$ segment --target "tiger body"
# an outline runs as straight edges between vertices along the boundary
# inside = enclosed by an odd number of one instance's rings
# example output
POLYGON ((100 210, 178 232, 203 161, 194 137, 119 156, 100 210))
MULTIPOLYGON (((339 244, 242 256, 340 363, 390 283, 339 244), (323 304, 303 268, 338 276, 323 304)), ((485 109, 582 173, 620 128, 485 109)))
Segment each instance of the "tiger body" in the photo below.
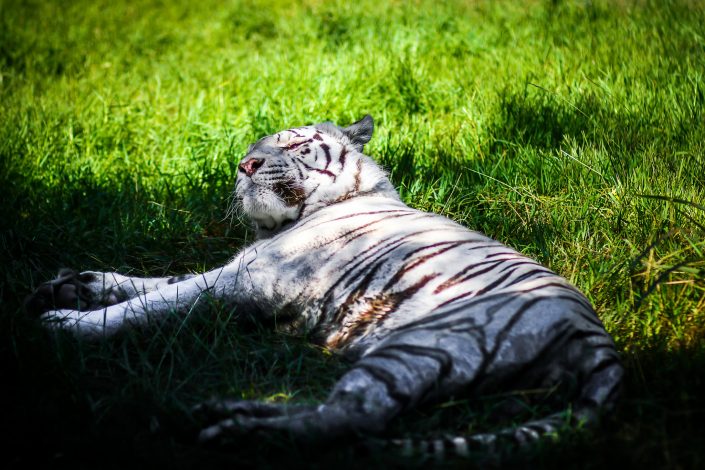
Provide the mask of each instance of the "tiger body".
POLYGON ((401 327, 428 316, 452 310, 489 291, 493 296, 504 292, 516 295, 541 278, 575 295, 577 301, 587 302, 561 278, 542 266, 484 235, 470 231, 444 217, 412 209, 397 200, 369 196, 349 200, 320 210, 283 233, 252 245, 230 264, 240 274, 232 291, 245 293, 244 298, 236 302, 257 310, 260 317, 273 316, 277 329, 294 334, 307 334, 326 347, 336 350, 354 350, 373 343, 401 327), (243 276, 239 266, 248 266, 247 273, 243 276))
MULTIPOLYGON (((337 436, 383 430, 389 420, 409 408, 428 401, 500 391, 560 387, 568 389, 564 403, 574 405, 578 417, 590 421, 615 403, 622 373, 615 347, 586 298, 563 278, 505 245, 441 216, 409 208, 401 200, 382 170, 361 151, 373 131, 369 117, 347 128, 324 124, 287 130, 265 138, 252 146, 240 165, 236 194, 245 212, 253 221, 261 239, 246 247, 225 266, 200 275, 176 278, 138 279, 107 273, 68 274, 49 284, 56 308, 82 304, 83 308, 50 310, 41 317, 50 325, 88 337, 110 335, 130 325, 175 312, 190 312, 208 304, 201 300, 206 294, 270 322, 281 332, 308 336, 313 341, 346 355, 355 361, 321 406, 301 407, 222 399, 201 405, 211 421, 201 434, 203 441, 221 441, 242 433, 283 431, 305 440, 321 440, 337 436)), ((556 429, 560 421, 550 418, 504 432, 522 442, 556 429)), ((471 439, 488 439, 477 436, 452 441, 461 452, 471 439)))

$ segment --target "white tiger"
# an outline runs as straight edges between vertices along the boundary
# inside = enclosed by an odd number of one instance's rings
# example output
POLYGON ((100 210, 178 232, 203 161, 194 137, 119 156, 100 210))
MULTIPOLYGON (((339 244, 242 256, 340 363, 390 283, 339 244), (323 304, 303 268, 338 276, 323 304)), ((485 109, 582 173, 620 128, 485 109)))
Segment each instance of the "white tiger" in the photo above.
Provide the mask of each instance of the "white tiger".
MULTIPOLYGON (((227 265, 199 275, 146 279, 111 273, 61 271, 58 278, 40 286, 27 303, 28 310, 37 312, 49 327, 69 330, 81 337, 100 338, 115 334, 122 329, 173 314, 207 310, 206 295, 273 322, 278 330, 294 334, 308 334, 315 342, 353 358, 352 368, 338 381, 327 400, 318 406, 292 406, 223 399, 201 404, 199 409, 210 420, 199 435, 202 441, 217 442, 252 432, 286 431, 298 439, 315 441, 382 431, 393 417, 418 404, 462 395, 472 397, 491 392, 561 386, 566 391, 564 406, 573 408, 573 420, 593 422, 601 411, 609 410, 616 400, 623 372, 614 344, 585 297, 562 277, 508 247, 441 216, 406 207, 382 169, 361 151, 372 135, 373 121, 368 115, 345 129, 328 123, 290 129, 258 140, 240 163, 235 196, 256 227, 259 240, 243 249, 227 265)), ((566 424, 562 414, 492 434, 403 443, 441 452, 445 447, 463 455, 472 444, 491 444, 500 436, 520 443, 533 440, 566 424)))

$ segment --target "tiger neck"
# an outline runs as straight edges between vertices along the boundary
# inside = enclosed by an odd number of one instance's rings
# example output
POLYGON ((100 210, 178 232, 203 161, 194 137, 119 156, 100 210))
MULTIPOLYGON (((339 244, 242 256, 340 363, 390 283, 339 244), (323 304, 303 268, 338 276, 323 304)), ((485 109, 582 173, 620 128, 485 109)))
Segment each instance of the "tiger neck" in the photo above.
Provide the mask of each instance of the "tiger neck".
POLYGON ((369 196, 390 198, 396 201, 400 200, 398 193, 381 168, 368 157, 360 154, 360 158, 355 161, 355 171, 347 174, 338 176, 340 183, 326 190, 314 190, 304 202, 297 220, 307 216, 323 208, 355 198, 369 196))

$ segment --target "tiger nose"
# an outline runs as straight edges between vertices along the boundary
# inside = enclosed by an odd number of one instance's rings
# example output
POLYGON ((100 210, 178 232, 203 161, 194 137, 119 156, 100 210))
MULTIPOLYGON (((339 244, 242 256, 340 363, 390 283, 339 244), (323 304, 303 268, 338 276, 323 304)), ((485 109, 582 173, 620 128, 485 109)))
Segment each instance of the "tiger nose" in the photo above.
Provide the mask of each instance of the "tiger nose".
POLYGON ((257 170, 259 168, 263 165, 264 161, 263 159, 251 158, 241 162, 238 166, 239 170, 243 172, 248 176, 252 176, 257 170))

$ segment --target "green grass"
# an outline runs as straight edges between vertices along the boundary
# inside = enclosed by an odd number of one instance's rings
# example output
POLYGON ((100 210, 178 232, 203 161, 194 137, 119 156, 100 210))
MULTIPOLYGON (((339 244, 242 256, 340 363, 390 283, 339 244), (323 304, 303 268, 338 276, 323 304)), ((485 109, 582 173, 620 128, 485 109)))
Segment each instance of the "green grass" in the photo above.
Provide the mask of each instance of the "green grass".
MULTIPOLYGON (((224 454, 196 447, 188 408, 213 394, 295 402, 320 400, 347 365, 300 340, 275 336, 262 327, 243 329, 230 322, 232 313, 214 304, 210 318, 194 318, 98 344, 83 344, 66 337, 48 335, 20 311, 23 297, 62 267, 156 275, 202 270, 222 264, 253 236, 244 224, 224 219, 238 161, 251 141, 282 128, 327 120, 346 124, 370 112, 378 127, 367 151, 388 169, 407 204, 441 213, 517 248, 568 278, 588 295, 623 354, 627 375, 623 403, 604 429, 592 435, 575 435, 556 445, 508 458, 505 464, 604 466, 608 464, 692 468, 705 465, 705 373, 705 9, 696 1, 617 1, 325 2, 319 1, 79 2, 0 0, 0 275, 4 427, 12 436, 1 460, 12 465, 90 463, 107 458, 118 467, 137 462, 187 467, 202 461, 233 464, 271 463, 274 451, 295 462, 349 462, 353 451, 342 445, 315 457, 309 451, 274 441, 224 454)), ((414 412, 395 426, 393 433, 424 435, 492 428, 495 404, 507 399, 494 397, 482 403, 459 402, 414 412)), ((371 452, 364 461, 374 465, 386 456, 371 452)))

